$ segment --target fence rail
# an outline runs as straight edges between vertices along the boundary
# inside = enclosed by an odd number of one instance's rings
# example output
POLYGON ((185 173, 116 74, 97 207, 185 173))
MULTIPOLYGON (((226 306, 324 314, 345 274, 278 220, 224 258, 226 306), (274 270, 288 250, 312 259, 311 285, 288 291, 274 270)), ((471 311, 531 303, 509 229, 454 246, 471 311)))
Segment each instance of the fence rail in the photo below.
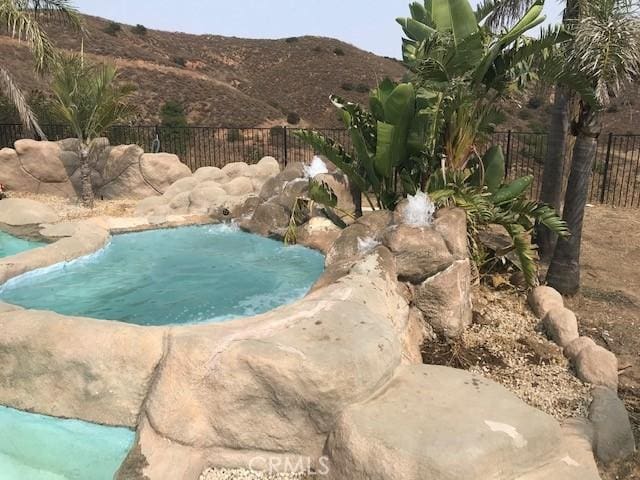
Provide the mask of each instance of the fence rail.
MULTIPOLYGON (((284 163, 310 161, 316 152, 294 135, 295 129, 284 127, 260 128, 226 128, 199 126, 177 127, 142 125, 138 126, 114 126, 106 134, 112 144, 138 144, 147 152, 160 151, 177 154, 192 171, 204 166, 214 166, 221 167, 228 163, 241 161, 255 163, 265 156, 272 156, 284 163)), ((640 135, 611 133, 600 137, 589 193, 589 202, 625 207, 640 207, 640 135)), ((512 179, 527 174, 534 176, 531 194, 535 199, 540 195, 543 165, 547 149, 547 133, 506 131, 494 133, 490 143, 502 145, 505 155, 508 178, 512 179)), ((27 137, 21 125, 0 125, 0 148, 12 147, 15 141, 27 137)), ((69 129, 62 125, 46 125, 42 128, 50 140, 58 140, 73 136, 69 129)), ((351 148, 350 137, 345 129, 316 129, 344 145, 347 150, 351 148)), ((573 145, 569 144, 565 153, 565 171, 563 177, 566 182, 573 145)))

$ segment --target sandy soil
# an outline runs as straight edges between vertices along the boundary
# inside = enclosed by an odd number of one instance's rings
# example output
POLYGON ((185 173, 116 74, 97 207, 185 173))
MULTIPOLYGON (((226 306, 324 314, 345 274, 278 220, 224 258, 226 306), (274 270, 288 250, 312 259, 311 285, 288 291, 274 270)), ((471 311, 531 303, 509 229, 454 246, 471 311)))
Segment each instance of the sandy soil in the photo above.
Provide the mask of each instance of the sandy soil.
MULTIPOLYGON (((640 271, 640 209, 616 209, 609 207, 598 206, 587 209, 583 238, 582 263, 582 292, 567 302, 567 306, 575 311, 578 317, 582 334, 589 336, 601 345, 611 350, 618 356, 621 371, 619 392, 630 414, 637 442, 640 446, 640 271)), ((608 480, 640 480, 640 452, 627 462, 603 470, 603 479, 608 480)))

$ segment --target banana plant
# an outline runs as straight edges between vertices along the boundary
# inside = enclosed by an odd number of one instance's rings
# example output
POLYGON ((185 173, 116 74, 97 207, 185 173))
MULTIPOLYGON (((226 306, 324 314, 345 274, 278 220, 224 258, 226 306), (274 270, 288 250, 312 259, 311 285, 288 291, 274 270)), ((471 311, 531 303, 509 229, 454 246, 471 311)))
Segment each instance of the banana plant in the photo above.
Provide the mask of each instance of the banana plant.
POLYGON ((344 147, 315 131, 296 131, 297 136, 314 147, 317 152, 324 155, 343 171, 365 196, 372 209, 384 208, 393 209, 398 201, 408 194, 414 194, 426 169, 423 152, 427 136, 427 126, 422 112, 427 106, 428 100, 410 83, 395 83, 387 79, 371 92, 369 101, 370 111, 357 104, 348 102, 337 96, 330 96, 334 106, 339 109, 344 123, 350 135, 353 148, 353 154, 348 154, 344 147))

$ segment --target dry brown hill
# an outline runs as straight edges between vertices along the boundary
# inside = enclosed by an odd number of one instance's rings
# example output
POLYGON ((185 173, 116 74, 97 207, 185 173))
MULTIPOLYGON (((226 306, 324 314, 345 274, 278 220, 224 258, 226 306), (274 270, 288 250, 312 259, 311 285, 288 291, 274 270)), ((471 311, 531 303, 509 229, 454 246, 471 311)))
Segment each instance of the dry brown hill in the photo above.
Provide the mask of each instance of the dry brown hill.
MULTIPOLYGON (((177 100, 185 106, 189 123, 216 126, 255 127, 286 123, 287 114, 294 111, 302 118, 301 124, 319 127, 339 126, 335 112, 328 100, 329 93, 340 93, 355 101, 366 101, 365 90, 375 85, 378 78, 386 76, 399 79, 405 70, 398 61, 377 56, 335 39, 316 37, 301 37, 278 40, 259 40, 147 30, 145 34, 136 34, 131 26, 122 24, 118 32, 107 33, 110 21, 85 15, 86 33, 84 51, 95 59, 113 61, 121 67, 125 79, 136 85, 141 121, 156 123, 161 105, 168 100, 177 100)), ((34 88, 46 90, 46 81, 35 78, 27 47, 5 36, 0 36, 0 57, 27 90, 34 88)), ((49 25, 48 30, 57 47, 79 52, 81 44, 79 35, 59 25, 49 25)))

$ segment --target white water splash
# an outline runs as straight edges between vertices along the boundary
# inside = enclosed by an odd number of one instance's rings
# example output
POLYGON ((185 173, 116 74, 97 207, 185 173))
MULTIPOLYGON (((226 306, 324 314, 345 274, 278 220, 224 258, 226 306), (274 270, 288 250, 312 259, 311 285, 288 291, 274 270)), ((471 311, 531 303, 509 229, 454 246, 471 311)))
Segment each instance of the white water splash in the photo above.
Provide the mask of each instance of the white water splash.
POLYGON ((223 223, 212 226, 208 229, 208 233, 213 234, 224 234, 237 232, 241 231, 239 225, 233 220, 230 222, 223 223))
POLYGON ((413 196, 410 195, 407 197, 408 203, 403 213, 403 220, 407 225, 420 227, 429 226, 433 223, 433 216, 436 209, 435 205, 426 193, 419 191, 413 196))
POLYGON ((317 175, 329 173, 328 168, 325 162, 318 156, 314 156, 310 165, 309 166, 305 165, 304 168, 305 178, 313 179, 317 175))
POLYGON ((365 254, 370 252, 381 244, 374 239, 370 237, 356 239, 358 240, 358 248, 359 252, 365 254))

